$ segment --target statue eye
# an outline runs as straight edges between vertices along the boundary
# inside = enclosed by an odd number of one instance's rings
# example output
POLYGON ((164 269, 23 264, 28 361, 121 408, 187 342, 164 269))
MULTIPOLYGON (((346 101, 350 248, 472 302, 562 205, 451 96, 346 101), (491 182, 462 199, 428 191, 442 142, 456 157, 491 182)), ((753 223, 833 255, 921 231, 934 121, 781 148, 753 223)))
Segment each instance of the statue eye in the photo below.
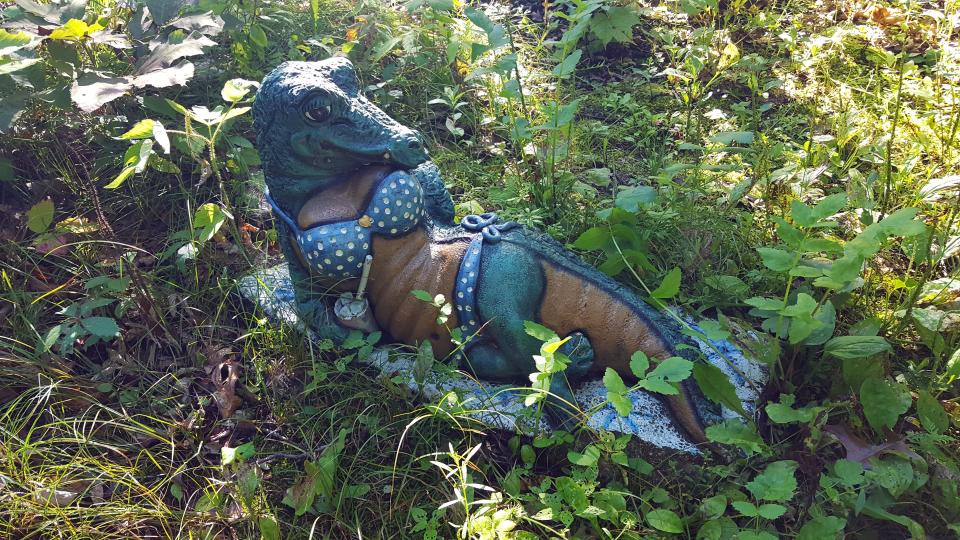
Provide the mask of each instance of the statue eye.
POLYGON ((331 107, 328 105, 312 109, 310 109, 304 112, 304 116, 309 120, 316 122, 323 122, 327 120, 330 116, 331 112, 331 107))

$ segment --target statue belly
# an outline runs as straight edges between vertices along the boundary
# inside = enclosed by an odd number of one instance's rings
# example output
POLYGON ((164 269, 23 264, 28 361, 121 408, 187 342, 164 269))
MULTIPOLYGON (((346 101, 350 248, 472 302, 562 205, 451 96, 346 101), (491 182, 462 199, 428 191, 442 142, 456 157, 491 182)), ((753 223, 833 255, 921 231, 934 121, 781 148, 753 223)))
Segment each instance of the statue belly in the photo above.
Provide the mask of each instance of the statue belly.
MULTIPOLYGON (((468 245, 467 241, 444 243, 433 243, 425 229, 421 225, 403 237, 389 238, 374 236, 372 247, 373 260, 368 288, 374 316, 380 326, 396 339, 408 344, 417 344, 429 338, 436 358, 445 358, 453 349, 448 329, 437 324, 438 311, 427 303, 413 297, 411 291, 422 290, 433 296, 442 293, 449 303, 453 301, 454 287, 459 266, 468 245)), ((446 324, 450 328, 457 328, 458 322, 455 309, 446 324)))

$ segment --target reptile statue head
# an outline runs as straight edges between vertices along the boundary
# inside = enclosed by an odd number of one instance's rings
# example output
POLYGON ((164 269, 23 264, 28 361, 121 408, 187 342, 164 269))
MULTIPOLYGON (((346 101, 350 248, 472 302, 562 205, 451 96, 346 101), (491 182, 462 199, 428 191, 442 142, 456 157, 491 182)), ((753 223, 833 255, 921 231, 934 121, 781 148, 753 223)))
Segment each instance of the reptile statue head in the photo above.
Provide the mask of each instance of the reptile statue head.
POLYGON ((264 79, 253 107, 258 146, 271 193, 278 203, 294 213, 309 193, 330 185, 365 167, 386 165, 398 169, 412 169, 429 160, 423 140, 419 133, 398 123, 362 95, 359 82, 352 63, 347 58, 335 57, 316 62, 291 61, 283 63, 264 79))

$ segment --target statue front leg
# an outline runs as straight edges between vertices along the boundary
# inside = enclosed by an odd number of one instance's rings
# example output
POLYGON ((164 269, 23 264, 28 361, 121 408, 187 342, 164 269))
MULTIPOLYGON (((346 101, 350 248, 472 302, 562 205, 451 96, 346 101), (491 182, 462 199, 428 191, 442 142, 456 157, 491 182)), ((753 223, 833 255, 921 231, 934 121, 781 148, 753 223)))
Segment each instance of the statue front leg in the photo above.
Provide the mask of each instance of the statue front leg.
MULTIPOLYGON (((523 321, 539 321, 540 303, 545 286, 545 277, 537 258, 524 247, 505 241, 485 246, 478 283, 477 308, 485 324, 484 333, 489 339, 471 348, 468 354, 475 372, 480 378, 508 379, 525 379, 536 370, 533 356, 540 353, 541 341, 526 333, 523 321)), ((593 348, 585 335, 575 331, 559 351, 572 359, 566 370, 552 376, 549 394, 546 399, 545 411, 555 426, 568 430, 576 426, 581 416, 571 388, 571 379, 575 381, 588 372, 593 363, 593 348)))
MULTIPOLYGON (((470 347, 464 362, 470 371, 480 379, 498 381, 515 381, 522 377, 528 376, 536 370, 532 357, 539 349, 528 356, 528 361, 518 363, 518 359, 509 357, 503 353, 500 347, 491 341, 485 340, 470 347)), ((566 373, 562 372, 553 375, 548 394, 545 399, 544 411, 554 426, 571 432, 582 419, 566 373)))
POLYGON ((337 343, 344 342, 351 330, 339 324, 333 310, 334 298, 329 295, 327 290, 316 283, 301 262, 299 255, 291 243, 289 228, 279 219, 277 225, 278 238, 283 254, 288 266, 291 283, 294 289, 295 299, 295 305, 298 315, 305 325, 319 337, 332 340, 337 343))

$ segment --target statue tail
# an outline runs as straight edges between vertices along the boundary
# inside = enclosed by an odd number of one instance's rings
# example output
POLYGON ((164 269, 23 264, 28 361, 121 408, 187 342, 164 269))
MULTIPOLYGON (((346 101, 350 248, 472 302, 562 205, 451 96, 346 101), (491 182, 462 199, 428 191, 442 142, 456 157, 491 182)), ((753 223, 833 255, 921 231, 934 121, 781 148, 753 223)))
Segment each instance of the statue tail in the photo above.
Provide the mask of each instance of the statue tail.
MULTIPOLYGON (((654 362, 673 356, 693 356, 694 350, 678 350, 676 344, 683 343, 695 348, 690 339, 681 334, 679 325, 667 316, 641 301, 635 294, 605 275, 582 275, 578 264, 557 264, 543 260, 542 266, 546 279, 546 288, 541 305, 540 318, 544 324, 562 336, 577 331, 584 333, 590 340, 595 356, 595 369, 601 373, 609 366, 627 380, 636 379, 629 368, 630 356, 637 351, 643 351, 654 362)), ((697 443, 707 443, 703 420, 694 403, 692 380, 681 382, 679 395, 667 396, 667 404, 678 424, 697 443)))

